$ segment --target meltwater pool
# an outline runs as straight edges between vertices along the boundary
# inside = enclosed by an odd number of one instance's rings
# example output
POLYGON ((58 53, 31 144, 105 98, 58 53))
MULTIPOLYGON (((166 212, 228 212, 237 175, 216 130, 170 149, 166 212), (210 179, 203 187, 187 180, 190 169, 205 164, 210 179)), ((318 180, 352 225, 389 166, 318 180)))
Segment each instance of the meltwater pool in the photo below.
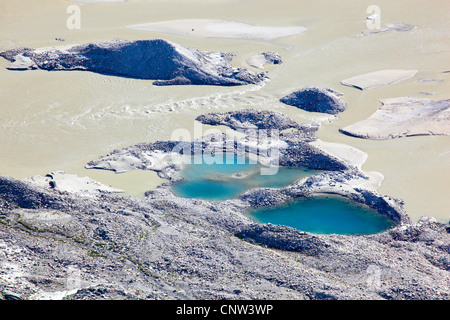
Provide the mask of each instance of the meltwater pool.
POLYGON ((244 156, 234 155, 227 157, 224 153, 221 159, 215 163, 211 163, 210 158, 206 159, 192 159, 191 164, 186 164, 179 174, 184 180, 176 183, 172 186, 172 190, 178 197, 192 198, 196 198, 213 201, 219 201, 234 198, 248 190, 255 188, 268 187, 277 188, 286 186, 293 183, 299 179, 318 173, 320 171, 299 167, 279 167, 271 171, 264 171, 264 167, 260 164, 253 161, 244 156), (274 174, 261 174, 263 173, 276 173, 274 174))

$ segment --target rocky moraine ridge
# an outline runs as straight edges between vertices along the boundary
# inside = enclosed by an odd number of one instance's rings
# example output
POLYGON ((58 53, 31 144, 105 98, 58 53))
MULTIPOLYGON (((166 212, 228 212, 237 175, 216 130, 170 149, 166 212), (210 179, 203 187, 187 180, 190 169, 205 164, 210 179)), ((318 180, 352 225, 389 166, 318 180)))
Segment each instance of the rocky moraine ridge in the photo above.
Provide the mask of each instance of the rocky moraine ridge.
MULTIPOLYGON (((17 179, 0 176, 0 245, 1 251, 0 296, 9 299, 37 299, 47 297, 73 299, 450 299, 450 226, 425 217, 413 224, 403 210, 402 201, 378 193, 372 181, 376 175, 361 171, 360 166, 326 151, 316 138, 317 125, 298 124, 280 113, 250 109, 236 112, 206 114, 196 119, 204 124, 228 126, 244 134, 233 140, 233 150, 240 150, 239 145, 245 145, 250 155, 262 151, 255 144, 265 149, 276 145, 280 150, 280 164, 288 166, 298 165, 324 170, 318 174, 302 179, 288 187, 253 189, 235 199, 217 202, 180 198, 172 194, 170 185, 175 182, 178 165, 172 162, 180 155, 179 141, 166 141, 141 144, 116 151, 89 163, 87 167, 123 172, 134 169, 155 170, 168 182, 140 198, 121 195, 96 185, 94 190, 83 192, 60 187, 54 175, 49 175, 45 185, 42 179, 17 179), (379 234, 351 236, 313 234, 296 230, 290 227, 256 223, 243 214, 251 207, 275 205, 294 199, 323 195, 341 196, 373 208, 395 220, 395 226, 379 234), (281 129, 280 135, 268 135, 263 139, 253 133, 258 129, 281 129)), ((186 147, 219 148, 230 138, 223 134, 215 134, 181 145, 186 147)), ((267 163, 274 161, 267 152, 267 163)))
POLYGON ((242 68, 235 68, 231 66, 232 54, 217 52, 206 52, 191 48, 187 48, 172 42, 160 39, 140 40, 134 41, 118 40, 98 42, 86 44, 35 49, 27 48, 16 48, 11 50, 0 52, 0 56, 10 61, 9 70, 26 70, 41 69, 50 71, 67 70, 74 70, 89 71, 107 75, 154 80, 154 85, 210 85, 233 86, 259 83, 267 78, 265 73, 255 73, 242 68))

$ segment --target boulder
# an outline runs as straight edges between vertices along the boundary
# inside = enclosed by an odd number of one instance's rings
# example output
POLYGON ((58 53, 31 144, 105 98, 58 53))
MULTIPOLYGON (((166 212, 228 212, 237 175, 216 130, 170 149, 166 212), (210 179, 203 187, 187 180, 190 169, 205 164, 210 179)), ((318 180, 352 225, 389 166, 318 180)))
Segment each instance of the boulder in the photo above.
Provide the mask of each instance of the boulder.
POLYGON ((263 68, 264 63, 265 64, 270 64, 274 65, 281 64, 283 63, 282 59, 280 55, 274 52, 262 52, 251 57, 246 60, 247 64, 251 66, 259 69, 263 68))
POLYGON ((28 57, 25 56, 21 54, 17 54, 19 55, 14 56, 14 60, 7 68, 7 69, 12 70, 30 70, 37 69, 37 65, 28 57))
POLYGON ((311 112, 317 112, 331 114, 337 114, 344 111, 347 107, 347 103, 339 98, 342 94, 342 93, 336 91, 328 88, 318 87, 307 87, 279 99, 282 103, 297 107, 303 110, 311 112))

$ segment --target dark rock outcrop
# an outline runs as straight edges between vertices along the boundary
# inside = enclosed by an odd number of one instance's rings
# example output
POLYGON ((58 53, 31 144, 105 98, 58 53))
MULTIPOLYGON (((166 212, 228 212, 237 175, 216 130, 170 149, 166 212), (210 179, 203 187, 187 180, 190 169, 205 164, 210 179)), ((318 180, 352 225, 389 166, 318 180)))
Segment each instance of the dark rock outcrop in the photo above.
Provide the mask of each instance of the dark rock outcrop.
POLYGON ((261 55, 265 58, 266 62, 267 63, 274 64, 274 65, 283 63, 283 61, 280 55, 274 52, 262 52, 261 55))
POLYGON ((38 68, 50 71, 57 70, 83 70, 108 75, 134 78, 155 80, 154 85, 210 85, 233 86, 259 83, 267 78, 264 73, 256 74, 242 68, 233 68, 230 63, 232 58, 230 53, 204 52, 191 48, 185 48, 175 43, 160 39, 146 40, 128 41, 118 40, 92 43, 61 48, 56 47, 48 49, 38 50, 27 48, 18 48, 8 51, 0 52, 0 56, 12 62, 9 69, 14 70, 34 69, 38 68))
POLYGON ((258 54, 257 54, 247 59, 247 64, 255 68, 262 69, 265 64, 269 64, 276 65, 284 63, 280 55, 274 52, 263 52, 258 54))
MULTIPOLYGON (((282 113, 270 111, 260 111, 253 109, 243 109, 245 110, 234 111, 223 113, 211 113, 199 116, 195 119, 203 124, 214 125, 224 125, 236 130, 259 129, 275 129, 281 131, 292 128, 298 128, 302 126, 300 125, 282 113)), ((315 130, 310 130, 314 132, 319 128, 315 127, 315 130)))
POLYGON ((26 182, 5 176, 0 176, 0 205, 2 200, 12 205, 28 209, 43 208, 43 207, 48 208, 60 209, 63 205, 61 196, 58 194, 54 194, 51 196, 43 194, 42 191, 36 188, 32 188, 30 184, 26 182))
POLYGON ((264 225, 256 224, 251 225, 246 225, 240 229, 235 234, 236 236, 248 242, 257 244, 264 245, 270 248, 299 252, 310 255, 318 255, 322 250, 326 250, 329 246, 314 235, 304 232, 299 231, 287 226, 268 224, 264 225))
POLYGON ((329 88, 315 87, 307 87, 281 98, 280 101, 285 104, 297 107, 303 110, 311 112, 317 112, 331 114, 337 114, 347 109, 347 103, 339 98, 342 94, 329 88))

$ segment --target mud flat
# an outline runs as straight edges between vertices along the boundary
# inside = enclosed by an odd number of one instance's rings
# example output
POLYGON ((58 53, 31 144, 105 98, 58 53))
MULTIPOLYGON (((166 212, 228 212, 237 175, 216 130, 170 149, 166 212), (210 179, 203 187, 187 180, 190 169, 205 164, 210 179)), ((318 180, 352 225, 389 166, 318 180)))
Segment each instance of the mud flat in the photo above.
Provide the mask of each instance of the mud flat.
POLYGON ((389 139, 421 135, 450 135, 450 100, 445 100, 435 101, 431 100, 406 97, 400 97, 381 100, 382 106, 373 113, 369 118, 343 128, 339 130, 345 134, 357 137, 376 140, 389 139))
POLYGON ((119 3, 127 1, 128 0, 69 0, 69 1, 77 3, 85 3, 89 4, 102 3, 119 3))

